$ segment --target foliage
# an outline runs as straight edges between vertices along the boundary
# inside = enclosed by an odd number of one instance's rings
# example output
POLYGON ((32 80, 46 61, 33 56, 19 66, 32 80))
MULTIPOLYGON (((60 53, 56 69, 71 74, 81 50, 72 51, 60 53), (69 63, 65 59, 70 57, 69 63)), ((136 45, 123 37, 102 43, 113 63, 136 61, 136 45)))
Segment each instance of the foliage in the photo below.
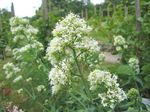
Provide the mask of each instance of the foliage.
POLYGON ((9 20, 11 17, 11 16, 10 12, 4 9, 2 10, 0 10, 0 25, 1 23, 0 28, 1 26, 0 31, 0 53, 4 53, 2 54, 5 55, 4 51, 7 45, 10 44, 11 39, 10 41, 11 34, 10 31, 9 20))
MULTIPOLYGON (((43 45, 39 42, 38 43, 36 35, 38 31, 38 30, 29 24, 29 21, 26 19, 21 19, 17 17, 13 17, 15 18, 11 18, 10 22, 12 34, 14 35, 14 38, 12 39, 13 47, 12 51, 13 53, 13 60, 10 64, 9 62, 3 66, 3 68, 5 71, 5 77, 9 84, 10 82, 11 84, 11 89, 12 87, 15 91, 15 94, 19 97, 23 97, 27 100, 23 101, 23 103, 31 102, 36 101, 36 102, 41 101, 45 101, 45 98, 46 97, 48 93, 46 92, 44 92, 47 85, 46 82, 46 80, 42 80, 44 75, 46 71, 45 66, 42 61, 44 60, 40 58, 40 51, 41 53, 43 49, 43 45), (46 96, 42 98, 38 99, 38 98, 41 94, 46 94, 44 95, 46 96), (40 83, 39 81, 40 79, 40 83)), ((35 105, 36 104, 32 104, 27 107, 30 110, 31 107, 35 105)), ((9 90, 12 91, 14 90, 9 90)))

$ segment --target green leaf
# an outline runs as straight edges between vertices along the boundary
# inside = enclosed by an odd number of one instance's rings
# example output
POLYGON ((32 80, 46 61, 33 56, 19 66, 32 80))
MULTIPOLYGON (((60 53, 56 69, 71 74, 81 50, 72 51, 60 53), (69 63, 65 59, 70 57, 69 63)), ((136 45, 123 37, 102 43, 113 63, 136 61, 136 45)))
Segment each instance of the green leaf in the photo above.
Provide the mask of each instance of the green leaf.
POLYGON ((79 101, 77 102, 81 104, 81 106, 84 106, 82 107, 86 109, 86 105, 85 107, 84 103, 81 102, 80 99, 73 94, 71 93, 69 93, 71 97, 75 99, 77 101, 79 101))
POLYGON ((141 17, 140 17, 136 19, 140 22, 143 22, 145 20, 141 17))
POLYGON ((144 78, 144 88, 150 88, 150 74, 146 76, 144 78))
POLYGON ((147 64, 142 67, 142 72, 145 74, 150 74, 150 64, 147 64))
POLYGON ((116 72, 118 75, 122 76, 135 75, 135 73, 132 69, 132 68, 127 65, 123 65, 119 66, 116 72))
POLYGON ((134 77, 135 81, 138 82, 143 88, 143 83, 141 79, 139 77, 135 76, 134 77))

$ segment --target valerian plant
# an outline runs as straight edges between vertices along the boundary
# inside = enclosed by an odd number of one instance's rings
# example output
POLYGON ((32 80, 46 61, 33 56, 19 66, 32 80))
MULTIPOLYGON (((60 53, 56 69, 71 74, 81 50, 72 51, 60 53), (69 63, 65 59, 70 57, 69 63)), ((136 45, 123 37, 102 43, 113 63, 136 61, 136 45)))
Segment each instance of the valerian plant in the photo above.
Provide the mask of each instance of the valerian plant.
MULTIPOLYGON (((40 79, 43 78, 46 71, 45 66, 43 63, 42 59, 40 57, 41 53, 44 51, 44 47, 43 46, 38 40, 37 33, 38 33, 38 29, 35 28, 31 25, 30 24, 28 19, 18 18, 19 17, 14 17, 10 19, 10 21, 11 31, 13 35, 12 42, 13 43, 12 50, 13 58, 12 62, 9 62, 4 65, 3 68, 5 71, 5 73, 7 81, 9 81, 13 87, 19 95, 27 96, 28 100, 23 102, 24 103, 28 102, 29 101, 31 102, 37 100, 36 102, 41 103, 41 100, 43 103, 46 99, 45 97, 47 96, 46 87, 46 76, 44 81, 40 79), (39 96, 43 94, 45 94, 42 98, 38 99, 39 96)), ((33 105, 29 105, 31 106, 27 108, 29 109, 28 112, 33 105)))
MULTIPOLYGON (((75 98, 83 107, 87 107, 87 112, 90 106, 94 105, 96 109, 93 110, 95 111, 100 111, 101 109, 106 111, 110 110, 114 111, 115 105, 119 103, 127 98, 125 92, 119 87, 119 83, 117 83, 117 76, 110 73, 106 71, 101 70, 100 66, 104 58, 104 56, 100 49, 98 42, 91 37, 89 37, 89 33, 93 30, 90 26, 88 26, 84 19, 82 19, 77 15, 71 13, 57 23, 55 28, 52 32, 54 37, 50 42, 46 52, 46 57, 50 62, 52 66, 52 68, 49 73, 49 77, 50 85, 52 92, 52 97, 55 97, 54 98, 63 92, 65 92, 65 94, 70 94, 71 98, 69 99, 75 98), (79 98, 76 97, 80 95, 84 96, 87 98, 86 102, 86 106, 82 103, 79 98)), ((73 111, 78 110, 77 108, 73 111)))

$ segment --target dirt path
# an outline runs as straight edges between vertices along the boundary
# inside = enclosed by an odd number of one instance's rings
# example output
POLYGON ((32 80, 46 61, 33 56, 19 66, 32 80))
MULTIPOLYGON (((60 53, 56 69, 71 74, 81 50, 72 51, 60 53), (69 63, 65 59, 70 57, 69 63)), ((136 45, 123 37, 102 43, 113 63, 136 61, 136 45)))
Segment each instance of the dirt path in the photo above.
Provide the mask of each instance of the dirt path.
POLYGON ((111 52, 104 52, 105 57, 105 61, 109 63, 120 63, 121 56, 117 55, 112 55, 111 52))

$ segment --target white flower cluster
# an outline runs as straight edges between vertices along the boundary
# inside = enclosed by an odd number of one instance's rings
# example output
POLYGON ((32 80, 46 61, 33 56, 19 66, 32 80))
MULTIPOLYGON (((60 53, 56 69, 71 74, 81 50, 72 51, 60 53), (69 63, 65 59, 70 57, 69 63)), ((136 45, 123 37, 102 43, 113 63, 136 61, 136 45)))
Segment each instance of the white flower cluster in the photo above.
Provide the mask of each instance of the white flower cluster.
POLYGON ((28 82, 32 81, 32 78, 30 77, 26 79, 26 82, 28 82))
POLYGON ((116 47, 116 51, 119 51, 117 52, 124 50, 122 49, 127 49, 128 47, 128 46, 124 38, 120 35, 116 36, 114 36, 114 46, 116 47))
MULTIPOLYGON (((65 50, 65 53, 67 53, 69 52, 68 47, 70 47, 70 46, 80 52, 77 53, 80 54, 84 49, 84 51, 88 51, 92 53, 93 52, 97 52, 99 55, 100 49, 100 48, 97 41, 87 36, 88 34, 92 29, 91 27, 87 25, 84 19, 79 18, 79 16, 72 13, 69 14, 69 15, 65 17, 62 21, 60 21, 57 23, 55 28, 52 33, 53 33, 54 39, 52 39, 50 43, 48 48, 47 49, 47 57, 52 63, 56 63, 58 59, 58 56, 55 55, 59 54, 63 54, 65 50)), ((70 56, 70 53, 69 54, 70 56)))
POLYGON ((29 20, 27 19, 21 19, 17 17, 12 17, 10 20, 10 25, 14 27, 14 26, 18 26, 19 24, 23 24, 24 25, 29 24, 29 20))
POLYGON ((6 106, 6 111, 9 112, 25 112, 21 109, 19 109, 19 107, 15 105, 12 105, 12 102, 9 102, 7 108, 6 106))
POLYGON ((63 62, 64 63, 60 63, 63 65, 57 66, 57 65, 53 67, 49 73, 49 76, 50 84, 52 88, 52 94, 56 94, 62 87, 63 86, 67 85, 68 81, 68 75, 69 69, 68 71, 69 66, 68 68, 67 65, 63 62))
POLYGON ((18 108, 17 106, 13 106, 13 108, 9 111, 8 109, 8 112, 25 112, 23 110, 18 108))
POLYGON ((41 90, 46 91, 46 89, 44 85, 38 85, 40 86, 36 86, 38 87, 36 88, 38 92, 39 92, 43 91, 41 90))
POLYGON ((136 58, 130 58, 128 62, 130 67, 131 67, 138 75, 140 71, 139 64, 139 60, 136 58))
MULTIPOLYGON (((12 34, 18 34, 16 33, 21 34, 23 34, 21 33, 26 34, 30 36, 35 35, 38 33, 38 30, 29 24, 29 20, 27 19, 21 19, 17 17, 14 17, 10 19, 10 23, 11 29, 12 34)), ((19 34, 18 39, 19 37, 20 36, 20 38, 27 38, 23 35, 20 35, 19 34)))
POLYGON ((88 78, 88 80, 90 83, 90 90, 92 90, 92 91, 100 89, 100 93, 97 95, 101 98, 101 102, 104 107, 107 107, 114 108, 115 104, 120 102, 127 98, 125 92, 119 87, 119 83, 117 83, 117 76, 113 75, 110 73, 106 71, 97 70, 93 70, 95 71, 91 72, 88 78))
POLYGON ((22 75, 20 75, 16 77, 13 81, 13 83, 15 83, 23 79, 22 75))
POLYGON ((82 40, 83 41, 78 41, 74 43, 75 47, 75 48, 81 50, 79 49, 88 50, 91 52, 100 52, 100 46, 99 46, 97 41, 91 38, 87 37, 83 37, 82 40))
POLYGON ((34 27, 30 25, 28 20, 27 19, 23 19, 16 17, 14 17, 10 19, 10 23, 12 34, 14 34, 13 42, 15 42, 15 48, 13 49, 12 50, 14 58, 18 62, 20 62, 16 65, 15 65, 12 63, 8 63, 3 66, 4 71, 5 69, 6 78, 8 79, 10 78, 14 80, 11 82, 15 83, 23 79, 23 76, 21 75, 16 74, 21 71, 21 69, 25 67, 29 62, 37 58, 37 56, 39 53, 39 52, 43 50, 43 45, 38 41, 35 39, 37 38, 36 35, 38 31, 38 30, 34 28, 34 27))
POLYGON ((39 52, 43 50, 43 45, 39 42, 35 40, 34 40, 32 45, 31 43, 24 46, 20 48, 14 48, 13 51, 14 58, 17 60, 24 60, 24 56, 29 55, 34 55, 30 53, 32 52, 36 52, 35 53, 39 52))
POLYGON ((3 66, 4 71, 5 69, 6 79, 7 79, 11 78, 13 75, 19 72, 20 72, 21 69, 16 66, 12 63, 9 62, 7 63, 3 66))
POLYGON ((55 37, 59 37, 63 38, 65 42, 72 41, 74 41, 74 39, 81 38, 82 38, 82 35, 85 34, 86 34, 92 30, 92 28, 86 24, 85 20, 80 18, 79 16, 72 13, 71 13, 67 16, 61 21, 57 23, 55 28, 52 33, 53 33, 54 38, 55 37))
MULTIPOLYGON (((12 34, 14 34, 15 35, 13 39, 14 42, 18 44, 19 44, 19 48, 17 48, 13 49, 13 54, 15 59, 17 60, 21 60, 21 59, 23 60, 26 56, 27 55, 39 54, 37 53, 43 50, 43 45, 35 39, 37 38, 36 35, 38 32, 39 31, 28 23, 30 22, 26 19, 22 19, 17 17, 14 17, 10 19, 10 22, 12 34), (33 53, 34 52, 36 53, 33 53)), ((35 57, 37 56, 32 56, 35 57)))
POLYGON ((54 65, 56 64, 58 59, 57 58, 59 57, 55 56, 58 54, 56 53, 61 53, 63 49, 63 40, 60 38, 55 38, 51 40, 48 47, 46 52, 47 52, 46 56, 49 61, 51 61, 51 64, 54 65))
POLYGON ((20 94, 23 92, 23 89, 21 88, 17 90, 17 93, 20 94))
POLYGON ((11 46, 6 46, 5 51, 6 52, 11 52, 13 50, 9 47, 11 46))
POLYGON ((73 62, 74 62, 74 56, 75 54, 77 58, 85 61, 85 59, 88 60, 88 65, 94 64, 91 62, 95 62, 97 63, 103 59, 103 55, 100 52, 100 48, 97 41, 93 39, 88 37, 89 32, 93 29, 92 28, 86 24, 85 20, 80 18, 79 16, 72 13, 71 13, 62 19, 64 20, 58 22, 56 25, 55 29, 52 32, 54 37, 50 42, 46 52, 46 57, 51 63, 54 66, 49 73, 49 76, 50 84, 52 87, 52 93, 54 94, 58 92, 62 87, 63 86, 67 85, 68 81, 69 73, 68 65, 73 62))

